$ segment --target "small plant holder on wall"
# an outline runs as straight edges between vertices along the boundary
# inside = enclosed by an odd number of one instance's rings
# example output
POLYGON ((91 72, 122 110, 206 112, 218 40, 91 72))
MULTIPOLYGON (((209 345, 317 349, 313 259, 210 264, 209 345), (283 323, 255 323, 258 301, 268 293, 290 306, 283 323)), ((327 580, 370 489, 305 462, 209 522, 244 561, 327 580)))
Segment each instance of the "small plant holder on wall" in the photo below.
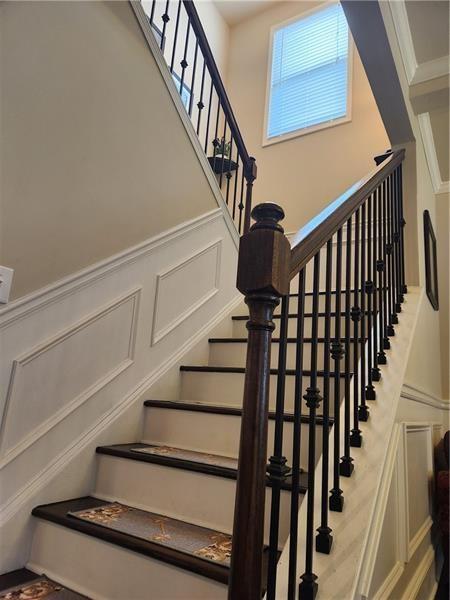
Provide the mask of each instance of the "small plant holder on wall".
POLYGON ((212 142, 214 149, 212 157, 208 157, 208 160, 215 174, 219 174, 230 173, 237 170, 238 165, 230 158, 231 148, 231 141, 226 142, 224 138, 216 139, 212 142))
POLYGON ((429 211, 425 209, 424 214, 424 239, 425 261, 426 292, 432 306, 436 311, 439 310, 438 281, 437 254, 437 245, 436 238, 430 216, 429 211))

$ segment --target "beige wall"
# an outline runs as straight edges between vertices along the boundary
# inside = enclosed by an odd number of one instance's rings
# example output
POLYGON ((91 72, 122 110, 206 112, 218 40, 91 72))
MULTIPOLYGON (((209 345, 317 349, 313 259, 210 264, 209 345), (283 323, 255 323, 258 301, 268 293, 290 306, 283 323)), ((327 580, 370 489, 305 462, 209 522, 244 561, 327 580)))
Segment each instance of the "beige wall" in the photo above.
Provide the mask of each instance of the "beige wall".
POLYGON ((262 147, 270 33, 270 28, 319 4, 318 2, 294 1, 284 3, 232 28, 230 38, 230 53, 228 69, 228 88, 232 103, 249 152, 257 158, 258 176, 254 190, 254 202, 273 201, 283 206, 286 213, 285 227, 287 231, 297 230, 327 204, 374 167, 373 156, 389 148, 389 142, 382 123, 362 65, 355 49, 354 55, 352 97, 352 121, 344 124, 268 146, 262 147))
POLYGON ((1 263, 15 269, 12 297, 17 298, 162 231, 216 207, 212 193, 128 2, 0 2, 1 42, 1 263))
POLYGON ((436 196, 436 229, 438 253, 439 291, 440 312, 439 310, 440 322, 441 347, 442 367, 442 394, 444 398, 450 401, 450 301, 450 194, 440 194, 436 196))

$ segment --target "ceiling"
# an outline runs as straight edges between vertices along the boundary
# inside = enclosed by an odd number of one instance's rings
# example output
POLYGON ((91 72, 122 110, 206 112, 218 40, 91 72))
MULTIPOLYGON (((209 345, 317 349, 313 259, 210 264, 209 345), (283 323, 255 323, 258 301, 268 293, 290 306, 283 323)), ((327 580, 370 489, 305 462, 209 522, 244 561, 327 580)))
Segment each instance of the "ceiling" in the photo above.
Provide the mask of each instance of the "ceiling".
POLYGON ((229 26, 233 26, 245 20, 255 16, 274 6, 278 2, 282 2, 285 0, 213 0, 215 5, 229 26))

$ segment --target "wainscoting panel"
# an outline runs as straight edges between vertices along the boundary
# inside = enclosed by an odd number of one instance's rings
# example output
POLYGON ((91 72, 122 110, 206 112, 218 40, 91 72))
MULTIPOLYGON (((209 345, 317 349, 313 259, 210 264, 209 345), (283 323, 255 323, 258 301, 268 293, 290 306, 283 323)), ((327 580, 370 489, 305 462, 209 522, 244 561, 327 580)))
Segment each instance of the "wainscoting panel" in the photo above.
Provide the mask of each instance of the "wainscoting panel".
POLYGON ((187 353, 194 353, 194 362, 207 360, 208 335, 212 327, 219 327, 221 335, 231 335, 231 318, 224 319, 242 299, 236 287, 237 249, 224 212, 219 207, 54 284, 0 308, 0 533, 0 539, 8 539, 8 547, 1 547, 0 573, 26 564, 32 528, 31 511, 34 505, 90 494, 95 474, 97 445, 139 440, 141 435, 143 401, 152 387, 170 400, 178 397, 180 364, 186 360, 187 353))
POLYGON ((88 315, 79 322, 13 361, 1 432, 1 464, 6 463, 36 440, 133 363, 139 294, 139 289, 114 301, 93 315, 88 315))

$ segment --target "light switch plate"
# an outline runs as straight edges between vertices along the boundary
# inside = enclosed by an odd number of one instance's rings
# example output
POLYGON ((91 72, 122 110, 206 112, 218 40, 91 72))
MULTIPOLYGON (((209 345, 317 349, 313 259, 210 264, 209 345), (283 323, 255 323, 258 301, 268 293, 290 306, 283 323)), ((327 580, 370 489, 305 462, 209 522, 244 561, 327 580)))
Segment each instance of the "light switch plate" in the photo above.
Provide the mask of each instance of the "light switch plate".
POLYGON ((6 267, 0 265, 0 303, 5 304, 8 302, 11 288, 14 270, 10 268, 6 267))

